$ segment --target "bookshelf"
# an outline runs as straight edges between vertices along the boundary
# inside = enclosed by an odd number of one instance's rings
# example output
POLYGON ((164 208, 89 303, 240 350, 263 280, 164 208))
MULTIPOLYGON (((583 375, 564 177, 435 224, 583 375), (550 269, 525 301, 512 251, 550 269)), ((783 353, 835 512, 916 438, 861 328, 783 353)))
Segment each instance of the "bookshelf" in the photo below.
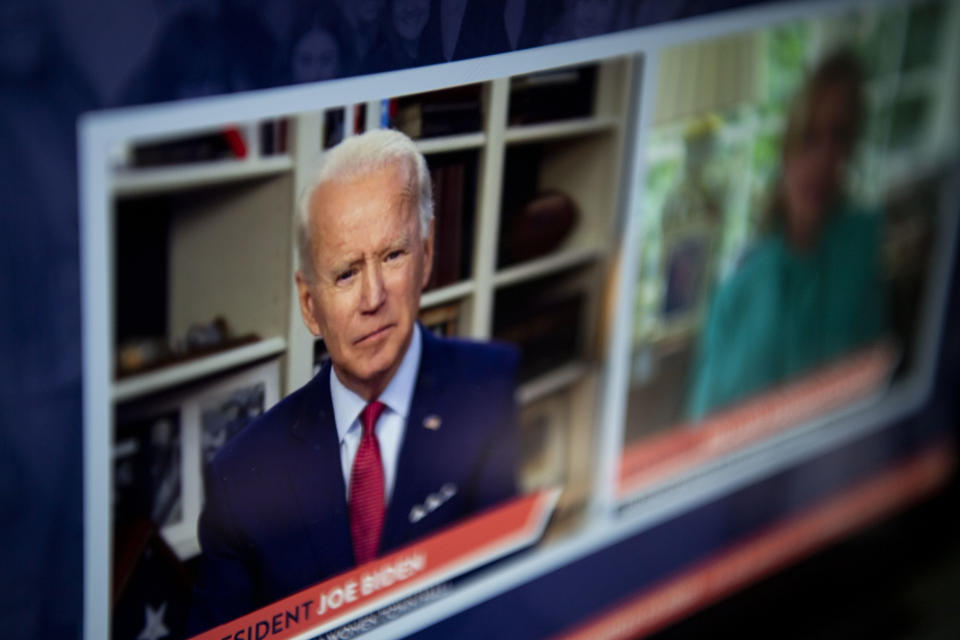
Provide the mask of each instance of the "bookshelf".
POLYGON ((562 140, 560 139, 587 136, 593 134, 615 131, 619 125, 619 119, 613 116, 596 116, 598 117, 581 118, 564 121, 539 124, 508 127, 505 137, 507 143, 523 143, 562 140))
POLYGON ((121 379, 114 383, 112 389, 112 399, 116 402, 125 402, 160 391, 164 391, 199 380, 205 377, 240 367, 263 359, 282 354, 286 347, 286 340, 278 335, 255 343, 229 349, 207 356, 121 379))
POLYGON ((545 256, 524 262, 520 264, 500 269, 494 275, 493 279, 495 287, 502 287, 520 283, 569 269, 592 263, 604 257, 604 249, 599 245, 557 251, 545 256))
POLYGON ((422 139, 417 141, 417 146, 421 153, 425 155, 482 148, 485 144, 486 140, 484 133, 479 132, 475 133, 422 139))
MULTIPOLYGON (((601 323, 599 296, 607 288, 616 238, 617 205, 633 60, 624 58, 597 62, 590 71, 591 111, 535 122, 511 124, 511 102, 524 78, 502 78, 457 89, 457 100, 476 99, 476 130, 460 130, 415 140, 434 175, 435 189, 442 183, 452 192, 438 199, 439 252, 460 240, 442 281, 422 294, 421 309, 433 318, 448 318, 452 334, 483 340, 497 338, 505 302, 527 291, 546 291, 545 299, 566 309, 571 322, 563 336, 569 349, 554 365, 522 380, 516 394, 524 420, 533 415, 542 429, 565 429, 565 449, 551 454, 565 467, 565 473, 525 472, 525 487, 563 476, 566 487, 560 509, 584 503, 593 474, 583 462, 596 441, 594 413, 601 323), (500 249, 521 200, 549 190, 561 190, 574 202, 579 213, 567 234, 553 246, 517 260, 503 261, 500 249), (443 198, 459 213, 455 226, 440 232, 443 198)), ((112 172, 113 222, 135 227, 157 215, 163 220, 130 235, 119 234, 114 246, 117 255, 125 238, 158 244, 147 252, 164 262, 150 274, 124 272, 144 266, 117 260, 113 281, 117 338, 131 334, 126 316, 135 316, 139 281, 158 283, 163 319, 161 329, 169 336, 184 336, 194 324, 225 317, 233 334, 258 337, 251 342, 116 378, 111 390, 117 408, 173 393, 268 359, 278 359, 280 398, 305 384, 314 372, 315 340, 302 324, 294 281, 296 265, 294 205, 332 139, 352 135, 354 126, 383 126, 387 102, 375 101, 328 110, 289 115, 268 146, 257 133, 276 119, 237 125, 249 140, 246 156, 141 167, 121 162, 112 172)), ((196 550, 195 539, 169 541, 188 555, 196 550)), ((419 96, 404 96, 401 104, 415 104, 419 96)), ((195 452, 184 452, 183 459, 197 459, 195 452)), ((195 479, 183 482, 184 487, 199 486, 195 479)))
POLYGON ((219 184, 273 176, 291 171, 293 167, 293 160, 286 154, 277 156, 242 160, 229 159, 200 163, 196 166, 181 166, 135 169, 120 169, 114 175, 113 186, 114 194, 122 197, 147 195, 173 192, 219 184))

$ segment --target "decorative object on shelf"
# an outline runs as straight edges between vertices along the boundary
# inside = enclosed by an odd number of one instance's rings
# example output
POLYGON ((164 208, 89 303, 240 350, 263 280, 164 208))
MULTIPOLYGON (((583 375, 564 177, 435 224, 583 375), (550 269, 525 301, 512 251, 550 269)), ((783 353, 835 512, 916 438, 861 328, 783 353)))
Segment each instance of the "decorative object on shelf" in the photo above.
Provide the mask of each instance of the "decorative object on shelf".
POLYGON ((228 340, 230 335, 230 330, 225 319, 221 317, 217 317, 212 322, 205 324, 196 323, 190 326, 186 335, 185 344, 185 351, 189 352, 206 349, 214 348, 228 340))
POLYGON ((419 319, 426 329, 441 337, 450 337, 458 334, 457 329, 460 312, 460 303, 456 302, 451 304, 435 307, 421 311, 419 319))
POLYGON ((118 347, 117 379, 166 366, 173 365, 235 347, 256 342, 261 338, 255 334, 248 334, 241 336, 232 336, 229 324, 223 317, 218 317, 206 324, 197 323, 191 326, 184 337, 163 338, 158 336, 130 339, 118 347))
POLYGON ((596 64, 582 67, 551 70, 512 78, 508 121, 511 126, 540 123, 568 119, 588 117, 593 114, 596 79, 596 64))
POLYGON ((164 338, 157 337, 130 340, 120 345, 118 351, 117 371, 119 376, 143 370, 168 357, 170 351, 168 343, 164 338))
POLYGON ((570 410, 569 401, 564 392, 546 397, 523 408, 519 416, 522 438, 522 462, 521 482, 524 491, 533 491, 551 486, 563 485, 566 478, 569 420, 570 410))
POLYGON ((503 266, 514 264, 549 254, 557 248, 566 240, 577 225, 580 218, 580 212, 575 202, 566 194, 558 190, 547 190, 535 196, 504 222, 505 226, 501 234, 499 265, 503 266))

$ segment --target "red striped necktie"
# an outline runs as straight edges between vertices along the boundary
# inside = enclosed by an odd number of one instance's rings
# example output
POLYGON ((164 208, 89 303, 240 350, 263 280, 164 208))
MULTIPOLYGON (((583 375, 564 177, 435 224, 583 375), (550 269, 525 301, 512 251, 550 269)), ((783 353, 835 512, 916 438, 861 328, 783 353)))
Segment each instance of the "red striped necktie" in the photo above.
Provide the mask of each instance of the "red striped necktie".
POLYGON ((357 565, 370 561, 377 555, 385 513, 385 504, 384 473, 380 449, 375 430, 376 422, 386 407, 382 402, 374 401, 365 407, 360 415, 363 431, 360 444, 353 463, 350 482, 349 515, 355 560, 357 565))

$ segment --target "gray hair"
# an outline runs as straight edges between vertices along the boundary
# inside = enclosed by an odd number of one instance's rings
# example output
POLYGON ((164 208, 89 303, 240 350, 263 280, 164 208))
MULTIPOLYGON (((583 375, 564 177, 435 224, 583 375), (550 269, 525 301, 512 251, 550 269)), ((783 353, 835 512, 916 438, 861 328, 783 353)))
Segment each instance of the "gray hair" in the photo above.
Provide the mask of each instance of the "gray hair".
POLYGON ((406 182, 416 188, 420 230, 423 238, 427 238, 434 208, 431 179, 425 159, 411 139, 399 131, 388 129, 375 129, 347 139, 323 154, 318 168, 298 199, 296 213, 296 225, 297 245, 300 269, 306 279, 312 283, 315 276, 310 228, 310 201, 317 188, 325 183, 358 177, 394 164, 404 169, 406 182))

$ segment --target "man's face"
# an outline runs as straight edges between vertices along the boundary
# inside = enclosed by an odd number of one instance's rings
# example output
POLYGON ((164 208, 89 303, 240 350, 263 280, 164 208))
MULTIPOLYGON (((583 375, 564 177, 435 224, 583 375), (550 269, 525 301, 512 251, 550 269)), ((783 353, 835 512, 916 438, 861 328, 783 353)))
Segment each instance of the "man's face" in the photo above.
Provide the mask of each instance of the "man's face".
POLYGON ((429 278, 432 255, 432 230, 425 241, 420 231, 414 185, 408 183, 401 168, 393 165, 354 178, 325 183, 315 190, 309 204, 314 278, 311 284, 298 272, 297 281, 302 314, 310 332, 323 338, 339 377, 345 385, 369 400, 383 390, 398 368, 408 346, 418 313, 420 293, 429 278))

